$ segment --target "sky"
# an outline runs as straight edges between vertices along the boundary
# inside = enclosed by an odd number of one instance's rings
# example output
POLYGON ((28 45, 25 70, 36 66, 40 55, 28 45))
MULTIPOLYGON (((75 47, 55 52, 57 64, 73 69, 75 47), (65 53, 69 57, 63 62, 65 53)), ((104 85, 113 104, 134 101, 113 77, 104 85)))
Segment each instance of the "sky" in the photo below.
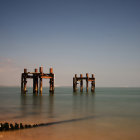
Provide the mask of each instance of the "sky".
POLYGON ((55 75, 55 86, 72 86, 72 81, 74 74, 80 75, 81 74, 85 75, 86 73, 95 74, 96 82, 96 87, 140 87, 140 0, 0 0, 0 86, 20 86, 20 78, 24 68, 26 68, 30 71, 34 71, 34 68, 44 67, 44 72, 48 73, 50 67, 53 67, 55 75))

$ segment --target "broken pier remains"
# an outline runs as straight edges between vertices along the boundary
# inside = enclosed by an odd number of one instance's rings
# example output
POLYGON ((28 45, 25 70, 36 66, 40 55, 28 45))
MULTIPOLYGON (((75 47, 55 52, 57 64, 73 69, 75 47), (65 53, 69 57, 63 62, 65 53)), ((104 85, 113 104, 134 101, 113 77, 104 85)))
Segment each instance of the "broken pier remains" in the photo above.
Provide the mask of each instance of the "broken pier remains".
POLYGON ((77 86, 79 80, 80 83, 80 91, 83 92, 83 80, 86 80, 86 90, 88 93, 88 83, 91 82, 91 91, 94 92, 95 90, 95 78, 93 73, 90 78, 87 72, 86 74, 86 78, 85 76, 84 78, 82 74, 80 74, 80 78, 79 76, 78 78, 76 73, 74 78, 73 76, 73 91, 76 92, 77 90, 77 86))
POLYGON ((33 93, 38 93, 38 87, 39 87, 39 92, 42 93, 43 83, 43 79, 50 79, 49 84, 50 82, 50 88, 49 86, 50 90, 49 90, 52 94, 54 91, 54 77, 53 68, 50 68, 50 73, 43 73, 43 67, 40 67, 39 69, 39 73, 37 68, 36 70, 35 68, 34 72, 27 72, 27 69, 24 69, 24 73, 21 74, 21 91, 25 93, 26 93, 27 89, 27 79, 33 79, 33 93), (39 86, 38 86, 38 82, 39 82, 39 86))

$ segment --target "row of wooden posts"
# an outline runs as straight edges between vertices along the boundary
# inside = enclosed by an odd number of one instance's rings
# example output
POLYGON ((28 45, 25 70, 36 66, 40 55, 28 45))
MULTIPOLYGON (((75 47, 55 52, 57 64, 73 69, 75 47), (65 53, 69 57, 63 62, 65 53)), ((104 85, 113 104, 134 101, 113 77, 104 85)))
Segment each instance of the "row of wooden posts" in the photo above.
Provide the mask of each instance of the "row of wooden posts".
POLYGON ((33 72, 27 72, 27 69, 24 69, 24 73, 22 73, 21 78, 21 90, 25 93, 27 90, 27 80, 28 78, 33 79, 33 93, 38 93, 38 80, 39 82, 39 92, 42 93, 43 83, 43 79, 50 79, 49 84, 50 82, 50 88, 49 86, 50 90, 49 90, 52 94, 54 91, 54 77, 53 68, 50 68, 50 73, 43 73, 43 67, 41 67, 40 66, 39 71, 38 73, 38 69, 34 69, 36 70, 33 72))
MULTIPOLYGON (((43 67, 40 67, 38 73, 38 69, 35 69, 34 72, 28 72, 27 69, 24 69, 24 73, 21 74, 21 91, 24 93, 28 92, 27 91, 27 79, 33 79, 33 93, 38 93, 38 86, 39 88, 39 93, 42 93, 43 85, 43 79, 49 79, 49 89, 50 93, 54 93, 54 77, 53 68, 50 68, 50 72, 48 73, 43 73, 43 67)), ((95 78, 93 73, 90 78, 87 72, 86 74, 86 78, 85 76, 84 78, 82 74, 80 74, 80 78, 79 76, 78 78, 76 73, 74 78, 73 76, 73 91, 76 92, 77 90, 77 85, 79 80, 80 82, 80 90, 82 93, 83 89, 83 80, 86 80, 86 90, 88 93, 88 83, 91 82, 91 91, 94 92, 95 90, 95 78)))
POLYGON ((74 78, 73 76, 73 91, 76 92, 77 90, 77 85, 79 80, 80 84, 80 92, 83 92, 83 80, 86 80, 86 90, 88 93, 88 86, 89 84, 87 83, 91 82, 91 91, 94 92, 95 90, 95 78, 93 73, 90 78, 87 72, 86 74, 86 78, 85 76, 84 78, 82 74, 80 74, 80 78, 79 76, 78 78, 76 73, 74 78))

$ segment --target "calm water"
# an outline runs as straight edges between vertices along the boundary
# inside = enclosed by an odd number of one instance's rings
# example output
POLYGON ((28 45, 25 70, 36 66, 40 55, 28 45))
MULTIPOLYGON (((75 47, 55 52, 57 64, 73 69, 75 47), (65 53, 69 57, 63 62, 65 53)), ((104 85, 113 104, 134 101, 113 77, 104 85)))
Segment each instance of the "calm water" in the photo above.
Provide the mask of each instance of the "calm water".
POLYGON ((10 88, 0 87, 0 122, 11 122, 34 123, 61 122, 50 126, 29 129, 17 131, 9 132, 0 132, 0 139, 9 139, 14 140, 25 139, 39 139, 60 140, 71 140, 75 139, 82 140, 90 139, 103 140, 130 140, 134 139, 136 140, 140 139, 140 88, 96 88, 96 92, 94 94, 90 92, 88 93, 84 92, 82 93, 78 92, 73 94, 71 87, 67 88, 61 87, 55 89, 55 93, 53 96, 48 94, 48 89, 43 89, 44 92, 42 96, 32 94, 32 89, 29 89, 27 95, 21 95, 20 88, 10 88), (76 118, 76 121, 72 120, 76 118), (66 120, 69 121, 62 122, 66 120))

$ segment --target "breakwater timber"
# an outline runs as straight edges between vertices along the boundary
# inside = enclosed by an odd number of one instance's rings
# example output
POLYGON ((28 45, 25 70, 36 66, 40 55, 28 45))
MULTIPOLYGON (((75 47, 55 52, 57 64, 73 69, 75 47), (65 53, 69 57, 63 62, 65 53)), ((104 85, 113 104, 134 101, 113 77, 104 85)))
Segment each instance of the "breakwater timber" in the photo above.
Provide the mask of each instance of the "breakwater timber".
POLYGON ((25 129, 30 128, 40 127, 52 125, 64 123, 68 123, 73 122, 86 120, 95 118, 98 116, 86 116, 88 117, 78 118, 73 119, 58 121, 50 122, 46 123, 32 124, 24 124, 24 125, 21 123, 16 123, 14 124, 6 122, 4 123, 0 123, 0 131, 4 131, 17 130, 25 129))
POLYGON ((15 123, 15 124, 4 122, 6 123, 0 123, 0 131, 4 131, 15 130, 29 128, 36 127, 39 125, 37 124, 31 125, 29 124, 22 125, 24 124, 20 123, 21 124, 15 123))

